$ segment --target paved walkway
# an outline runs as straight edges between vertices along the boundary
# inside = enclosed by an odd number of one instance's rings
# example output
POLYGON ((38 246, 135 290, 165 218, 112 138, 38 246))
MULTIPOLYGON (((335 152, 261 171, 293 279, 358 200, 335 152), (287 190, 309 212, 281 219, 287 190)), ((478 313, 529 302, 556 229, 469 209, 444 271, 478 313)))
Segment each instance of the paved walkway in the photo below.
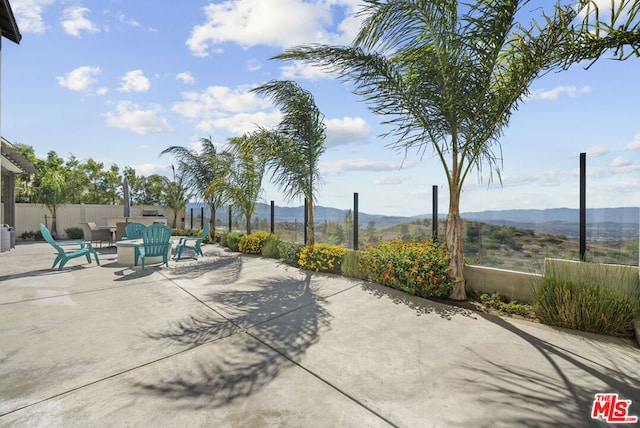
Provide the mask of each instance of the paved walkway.
POLYGON ((231 253, 217 246, 205 246, 205 257, 140 270, 117 265, 114 250, 101 251, 101 267, 74 258, 61 273, 49 269, 54 254, 46 243, 22 244, 9 253, 0 253, 0 426, 15 427, 149 427, 285 427, 425 427, 604 426, 590 417, 594 393, 613 392, 632 402, 629 413, 640 416, 640 350, 635 342, 562 330, 531 323, 483 315, 408 296, 380 286, 330 275, 308 274, 273 260, 231 253))

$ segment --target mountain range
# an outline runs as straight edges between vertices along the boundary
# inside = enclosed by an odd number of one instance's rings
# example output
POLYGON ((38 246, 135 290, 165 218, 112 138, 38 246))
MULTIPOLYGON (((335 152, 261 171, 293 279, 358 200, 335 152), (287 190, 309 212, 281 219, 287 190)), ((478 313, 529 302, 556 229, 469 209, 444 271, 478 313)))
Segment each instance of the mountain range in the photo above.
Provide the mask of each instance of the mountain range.
MULTIPOLYGON (((551 209, 530 209, 494 210, 462 213, 461 217, 468 221, 477 221, 490 224, 510 226, 522 229, 531 229, 538 233, 554 235, 563 235, 571 239, 579 239, 579 210, 568 208, 553 208, 551 209)), ((640 232, 640 207, 620 207, 618 208, 595 208, 587 209, 586 216, 587 238, 601 240, 637 239, 640 232)), ((391 216, 358 212, 359 222, 364 228, 372 221, 377 228, 432 218, 431 214, 411 216, 391 216)), ((304 206, 292 207, 274 206, 275 223, 290 222, 303 222, 304 214, 304 206)), ((348 210, 321 206, 316 206, 314 213, 316 223, 329 222, 343 222, 348 210)), ((270 219, 270 205, 258 202, 253 218, 270 219)), ((203 205, 190 203, 186 209, 194 208, 197 214, 203 205)), ((218 212, 218 218, 222 220, 226 218, 226 212, 218 212)), ((442 219, 446 218, 446 213, 441 213, 438 217, 442 219)), ((205 215, 209 215, 209 210, 205 206, 205 215)))

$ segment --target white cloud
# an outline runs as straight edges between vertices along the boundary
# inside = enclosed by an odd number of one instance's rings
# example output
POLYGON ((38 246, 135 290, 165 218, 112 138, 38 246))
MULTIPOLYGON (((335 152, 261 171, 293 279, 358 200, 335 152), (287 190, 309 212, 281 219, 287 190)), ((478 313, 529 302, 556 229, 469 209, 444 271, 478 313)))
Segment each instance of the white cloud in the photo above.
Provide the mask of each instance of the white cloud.
POLYGON ((601 156, 609 152, 609 150, 607 146, 603 144, 600 144, 587 149, 586 152, 588 156, 593 157, 601 156))
POLYGON ((85 31, 91 33, 99 32, 99 28, 84 16, 91 11, 87 8, 81 7, 70 7, 63 10, 63 18, 61 25, 67 34, 77 37, 81 36, 80 32, 85 31))
POLYGON ((570 97, 573 98, 581 94, 587 93, 591 92, 591 86, 584 86, 580 88, 573 86, 559 86, 549 90, 545 90, 531 91, 528 97, 529 99, 546 100, 554 100, 558 99, 561 95, 565 94, 570 97))
POLYGON ((116 107, 116 111, 107 113, 105 115, 108 126, 131 131, 143 135, 150 133, 171 133, 174 131, 164 118, 160 117, 161 110, 159 106, 150 106, 147 110, 143 109, 139 106, 128 101, 120 101, 116 107))
POLYGON ((129 71, 121 78, 122 82, 121 86, 118 90, 122 92, 144 92, 148 91, 150 87, 150 83, 149 78, 145 77, 142 70, 138 69, 138 70, 129 71))
POLYGON ((327 147, 348 144, 359 144, 368 142, 368 139, 371 133, 371 129, 365 120, 359 117, 345 117, 341 119, 335 119, 325 120, 326 127, 326 143, 327 147))
POLYGON ((632 164, 632 162, 628 160, 621 156, 618 156, 611 162, 611 166, 615 168, 623 168, 628 166, 632 164))
POLYGON ((182 96, 184 100, 173 105, 172 110, 182 115, 192 119, 217 117, 231 113, 241 113, 252 112, 262 109, 271 107, 271 103, 267 100, 257 96, 249 91, 248 87, 239 87, 235 89, 222 86, 210 86, 203 92, 183 92, 182 96))
POLYGON ((95 76, 101 72, 99 67, 82 66, 75 69, 63 76, 56 77, 60 85, 74 91, 87 91, 95 81, 95 76))
POLYGON ((197 126, 198 131, 213 133, 215 130, 224 129, 229 131, 235 135, 239 136, 245 133, 256 131, 259 127, 270 128, 277 126, 281 119, 281 115, 279 111, 275 111, 268 113, 263 112, 249 113, 241 113, 225 117, 214 119, 207 119, 200 122, 197 126))
POLYGON ((398 170, 403 167, 409 167, 413 165, 413 162, 376 161, 367 159, 340 159, 342 160, 324 161, 320 163, 320 172, 329 176, 339 175, 347 172, 358 171, 391 171, 398 170))
POLYGON ((141 24, 137 21, 136 20, 127 18, 123 13, 117 13, 116 15, 116 19, 120 22, 127 25, 131 26, 135 28, 140 28, 141 24))
POLYGON ((35 33, 44 33, 47 27, 42 17, 44 8, 54 3, 54 0, 22 0, 20 1, 13 1, 11 6, 15 16, 16 21, 21 32, 26 33, 30 32, 35 33))
POLYGON ((335 79, 335 74, 324 71, 321 67, 312 64, 299 61, 297 61, 287 65, 280 67, 281 75, 283 79, 295 80, 304 79, 314 81, 321 79, 335 79))
POLYGON ((166 165, 154 164, 147 163, 134 165, 132 167, 136 172, 136 174, 145 176, 147 177, 152 175, 156 175, 166 176, 170 178, 171 174, 171 169, 166 165))
POLYGON ((210 49, 216 45, 228 42, 236 43, 245 47, 261 44, 282 48, 305 43, 349 43, 355 35, 346 33, 357 27, 350 12, 340 17, 344 19, 336 25, 334 13, 350 11, 359 3, 352 0, 335 0, 331 1, 321 0, 306 1, 300 0, 228 0, 220 3, 212 3, 204 7, 205 23, 193 27, 191 35, 186 43, 193 54, 197 56, 208 56, 210 49))
POLYGON ((627 145, 627 149, 630 150, 639 150, 640 148, 640 134, 636 134, 634 141, 633 141, 627 145))
POLYGON ((262 69, 262 65, 260 61, 258 59, 252 58, 247 63, 247 70, 251 72, 253 72, 258 71, 262 69))
POLYGON ((379 185, 398 185, 403 183, 410 179, 408 176, 397 175, 387 174, 381 174, 374 182, 374 184, 379 185))
POLYGON ((177 73, 176 78, 177 80, 181 80, 184 84, 188 84, 192 85, 195 84, 195 79, 190 72, 182 72, 178 74, 177 73))

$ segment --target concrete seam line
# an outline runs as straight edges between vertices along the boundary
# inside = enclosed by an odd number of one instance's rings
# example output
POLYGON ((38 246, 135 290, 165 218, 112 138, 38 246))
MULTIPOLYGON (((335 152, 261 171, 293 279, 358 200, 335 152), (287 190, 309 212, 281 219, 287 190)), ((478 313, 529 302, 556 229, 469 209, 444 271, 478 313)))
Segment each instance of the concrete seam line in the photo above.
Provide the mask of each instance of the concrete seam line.
POLYGON ((97 384, 137 370, 180 355, 189 352, 202 346, 210 344, 244 332, 238 330, 238 332, 227 335, 199 344, 190 347, 154 360, 146 362, 137 366, 121 371, 70 389, 53 395, 1 414, 0 417, 6 416, 19 411, 63 396, 97 384))
POLYGON ((324 378, 303 366, 282 352, 261 339, 252 333, 248 331, 246 333, 251 337, 284 358, 291 363, 329 387, 358 405, 390 425, 390 426, 398 428, 399 426, 387 418, 358 399, 352 396, 340 388, 324 378))
POLYGON ((37 301, 76 295, 94 293, 116 289, 128 287, 133 287, 137 285, 132 284, 130 285, 125 285, 113 287, 107 287, 98 289, 74 292, 36 298, 20 300, 8 302, 4 302, 0 303, 0 306, 4 306, 21 303, 37 301))

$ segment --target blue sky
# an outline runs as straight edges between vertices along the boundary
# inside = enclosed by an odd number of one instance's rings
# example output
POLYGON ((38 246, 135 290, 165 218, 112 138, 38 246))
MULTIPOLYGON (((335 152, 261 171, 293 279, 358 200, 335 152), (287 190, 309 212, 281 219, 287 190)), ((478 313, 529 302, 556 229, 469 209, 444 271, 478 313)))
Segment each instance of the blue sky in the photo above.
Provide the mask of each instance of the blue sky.
MULTIPOLYGON (((271 79, 292 79, 313 93, 327 124, 327 150, 319 165, 325 182, 319 193, 318 204, 339 208, 351 208, 354 192, 358 192, 361 212, 394 215, 413 215, 431 212, 431 187, 438 184, 440 212, 447 212, 448 192, 441 165, 428 149, 425 155, 396 153, 386 148, 379 121, 353 93, 329 76, 302 65, 268 60, 290 46, 308 43, 349 44, 359 25, 351 13, 361 5, 359 0, 239 0, 227 1, 55 0, 10 0, 23 39, 19 46, 4 39, 2 54, 2 133, 7 140, 33 146, 39 157, 54 149, 60 156, 90 157, 106 165, 132 166, 138 174, 170 174, 171 156, 158 156, 169 145, 196 147, 200 138, 208 137, 223 146, 229 138, 255 129, 257 125, 276 126, 280 113, 267 101, 247 91, 271 79)), ((503 183, 473 176, 468 178, 461 202, 461 212, 500 209, 578 207, 578 153, 588 152, 588 207, 640 206, 640 83, 640 59, 634 58, 624 62, 602 59, 587 71, 579 65, 566 72, 548 74, 532 84, 532 96, 520 105, 502 139, 503 183)), ((273 200, 279 205, 299 205, 301 201, 286 202, 265 176, 264 202, 273 200)))

